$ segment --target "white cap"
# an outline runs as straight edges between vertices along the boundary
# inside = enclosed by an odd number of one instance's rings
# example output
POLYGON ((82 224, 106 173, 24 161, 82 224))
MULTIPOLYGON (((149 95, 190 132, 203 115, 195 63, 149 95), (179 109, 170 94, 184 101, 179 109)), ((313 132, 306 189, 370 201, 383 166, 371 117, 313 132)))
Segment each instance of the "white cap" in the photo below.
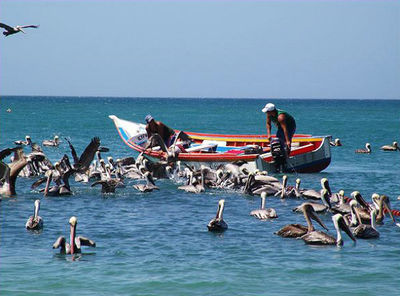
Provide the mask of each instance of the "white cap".
POLYGON ((274 111, 276 109, 274 104, 270 103, 269 103, 267 104, 266 104, 264 108, 263 107, 262 112, 267 113, 265 112, 274 111))

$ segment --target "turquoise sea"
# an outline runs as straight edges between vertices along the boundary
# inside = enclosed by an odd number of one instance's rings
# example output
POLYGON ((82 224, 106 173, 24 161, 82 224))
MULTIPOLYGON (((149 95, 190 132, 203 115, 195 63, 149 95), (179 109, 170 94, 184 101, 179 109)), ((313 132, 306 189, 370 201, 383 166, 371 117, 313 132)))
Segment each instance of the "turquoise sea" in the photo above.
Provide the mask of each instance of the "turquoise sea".
MULTIPOLYGON (((273 197, 267 199, 267 206, 275 208, 279 216, 277 220, 262 222, 248 215, 250 211, 259 207, 259 198, 232 191, 210 190, 196 196, 176 189, 178 185, 169 180, 157 180, 160 191, 142 194, 131 187, 137 181, 129 181, 127 188, 119 188, 115 194, 101 194, 100 189, 72 181, 73 197, 45 197, 29 188, 36 179, 18 178, 17 183, 17 197, 2 199, 0 203, 0 295, 167 295, 339 295, 399 295, 400 283, 400 229, 387 219, 378 229, 381 235, 378 240, 358 240, 355 245, 346 235, 343 247, 310 247, 300 240, 284 239, 272 234, 288 223, 305 223, 302 215, 292 213, 292 208, 304 201, 291 199, 282 201, 273 197), (51 246, 59 235, 69 235, 68 219, 73 215, 78 217, 77 234, 86 236, 96 241, 98 247, 84 249, 82 254, 76 257, 61 255, 51 246), (230 228, 225 233, 218 235, 208 232, 206 225, 215 214, 220 198, 226 199, 224 217, 230 228), (44 231, 39 234, 29 233, 23 226, 33 211, 33 201, 38 198, 42 200, 40 214, 44 220, 44 231)), ((333 191, 344 190, 347 196, 356 189, 369 201, 372 193, 376 192, 390 196, 392 208, 400 209, 400 180, 399 176, 400 152, 382 152, 378 147, 400 140, 400 101, 376 100, 294 100, 137 98, 36 97, 0 97, 0 150, 13 145, 13 141, 30 135, 33 141, 39 143, 58 134, 62 142, 59 148, 42 148, 53 162, 59 160, 65 152, 70 154, 64 137, 70 138, 79 155, 94 136, 100 136, 102 145, 110 148, 110 152, 102 155, 118 158, 137 154, 124 145, 108 115, 113 114, 123 119, 142 122, 148 113, 174 128, 199 132, 265 134, 265 116, 260 110, 270 100, 293 115, 297 122, 297 132, 331 136, 341 139, 343 147, 332 147, 332 162, 325 171, 315 174, 289 174, 289 183, 293 184, 297 177, 302 178, 302 187, 319 189, 321 177, 328 177, 333 191), (366 142, 372 143, 371 155, 354 154, 355 149, 364 147, 366 142)), ((321 216, 333 235, 335 234, 330 215, 321 216)))

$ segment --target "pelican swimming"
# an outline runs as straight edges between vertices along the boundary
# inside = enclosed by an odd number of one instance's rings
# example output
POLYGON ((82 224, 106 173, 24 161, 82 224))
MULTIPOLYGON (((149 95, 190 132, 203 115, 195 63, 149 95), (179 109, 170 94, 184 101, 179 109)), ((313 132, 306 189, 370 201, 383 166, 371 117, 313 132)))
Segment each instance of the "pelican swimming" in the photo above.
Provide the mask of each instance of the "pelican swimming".
POLYGON ((25 136, 25 141, 23 140, 18 140, 14 141, 14 144, 19 145, 23 145, 27 146, 32 144, 32 141, 30 136, 28 135, 25 136))
POLYGON ((355 242, 356 240, 350 229, 345 222, 344 218, 341 214, 337 214, 332 217, 333 222, 337 233, 336 239, 328 234, 321 231, 313 231, 309 232, 300 238, 307 244, 314 245, 335 245, 339 246, 343 245, 343 241, 341 231, 342 230, 355 242))
POLYGON ((366 149, 359 149, 355 150, 355 153, 362 153, 367 154, 371 153, 371 147, 370 143, 366 143, 365 145, 366 149))
POLYGON ((59 137, 56 135, 53 140, 43 140, 42 144, 43 146, 47 146, 58 147, 59 145, 59 137))
POLYGON ((283 237, 293 238, 297 238, 302 236, 309 232, 311 232, 315 230, 314 226, 312 224, 311 219, 315 220, 318 223, 325 229, 328 230, 328 229, 324 224, 322 221, 315 212, 311 204, 307 203, 303 203, 301 206, 304 216, 305 219, 307 223, 307 227, 300 224, 290 224, 285 226, 275 233, 276 234, 283 237))
POLYGON ((16 33, 21 32, 25 34, 24 28, 37 28, 40 26, 38 25, 28 25, 12 27, 7 25, 3 23, 0 23, 0 28, 4 28, 6 31, 3 32, 3 35, 8 36, 16 33))
POLYGON ((351 216, 351 226, 356 225, 357 226, 352 228, 352 231, 355 237, 363 239, 372 239, 379 238, 380 235, 376 228, 376 217, 377 211, 376 209, 372 209, 370 214, 371 218, 371 225, 367 225, 362 223, 360 216, 358 214, 355 209, 357 205, 358 204, 356 200, 352 200, 350 203, 351 209, 352 207, 351 216))
MULTIPOLYGON (((316 213, 323 213, 327 211, 331 208, 331 205, 329 201, 328 190, 326 189, 322 189, 321 192, 321 199, 323 203, 309 202, 307 204, 311 205, 313 209, 316 213)), ((301 205, 296 207, 292 209, 292 211, 297 212, 303 212, 303 204, 301 205)))
POLYGON ((29 217, 29 218, 26 223, 25 227, 29 230, 39 230, 43 228, 43 220, 39 215, 40 205, 40 201, 39 199, 34 201, 34 215, 29 217))
POLYGON ((183 190, 187 192, 194 193, 200 193, 205 191, 205 185, 204 187, 205 179, 205 172, 206 168, 203 166, 201 166, 201 175, 200 182, 195 182, 194 177, 194 172, 191 171, 187 174, 189 174, 189 181, 187 185, 183 185, 178 187, 178 189, 183 190))
POLYGON ((208 224, 207 227, 209 231, 216 232, 220 232, 224 231, 229 228, 228 227, 227 223, 223 220, 223 213, 225 200, 223 199, 221 199, 218 204, 218 211, 217 209, 216 217, 211 220, 208 224))
POLYGON ((382 224, 385 216, 384 211, 386 210, 390 216, 394 223, 395 219, 391 210, 390 202, 389 198, 385 195, 380 195, 374 192, 371 197, 373 204, 371 205, 366 203, 359 192, 355 190, 352 194, 357 201, 361 207, 355 208, 358 214, 362 223, 369 224, 371 223, 371 211, 375 208, 377 211, 376 222, 382 224))
POLYGON ((333 146, 337 147, 342 146, 341 142, 339 138, 336 138, 332 143, 332 140, 329 144, 332 146, 333 146))
POLYGON ((136 184, 132 186, 139 191, 144 192, 150 192, 154 190, 159 190, 159 187, 155 185, 154 179, 153 178, 150 172, 146 172, 144 175, 144 176, 146 179, 146 184, 136 184))
MULTIPOLYGON (((17 178, 19 174, 26 165, 30 162, 34 160, 44 160, 44 155, 39 153, 32 153, 26 156, 23 151, 24 150, 20 147, 7 150, 9 152, 14 151, 14 159, 11 164, 8 165, 2 162, 1 161, 2 167, 4 180, 2 184, 0 182, 0 195, 9 196, 16 195, 16 191, 15 186, 17 178)), ((6 150, 1 150, 3 152, 6 150)))
POLYGON ((250 215, 255 217, 261 220, 277 218, 278 217, 276 212, 275 209, 271 208, 265 208, 265 204, 266 196, 267 196, 266 192, 262 192, 261 195, 261 208, 250 212, 250 215))
POLYGON ((398 151, 396 150, 400 151, 400 147, 399 147, 397 142, 395 140, 392 145, 385 145, 380 148, 381 150, 386 151, 398 151))
MULTIPOLYGON (((302 197, 308 199, 320 200, 321 198, 321 191, 317 191, 313 189, 310 189, 306 190, 302 190, 301 193, 302 197)), ((330 197, 332 194, 330 187, 329 182, 327 178, 322 178, 320 181, 320 182, 322 189, 326 189, 330 197)))
POLYGON ((65 237, 63 236, 58 237, 58 238, 53 245, 53 249, 61 248, 59 253, 66 254, 72 254, 81 253, 81 246, 85 246, 96 247, 96 243, 93 241, 85 237, 79 236, 76 237, 77 217, 73 216, 69 219, 70 229, 70 243, 67 243, 65 237))

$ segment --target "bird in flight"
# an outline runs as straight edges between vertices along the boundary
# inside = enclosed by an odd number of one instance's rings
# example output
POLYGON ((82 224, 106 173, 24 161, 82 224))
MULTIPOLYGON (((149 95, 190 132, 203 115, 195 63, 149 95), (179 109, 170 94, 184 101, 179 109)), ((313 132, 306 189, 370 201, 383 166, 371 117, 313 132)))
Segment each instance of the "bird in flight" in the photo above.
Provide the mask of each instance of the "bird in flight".
POLYGON ((37 28, 40 26, 38 25, 29 25, 21 26, 11 27, 3 23, 0 23, 0 27, 5 29, 5 32, 4 30, 3 35, 7 36, 10 35, 20 32, 25 33, 23 29, 26 28, 37 28))

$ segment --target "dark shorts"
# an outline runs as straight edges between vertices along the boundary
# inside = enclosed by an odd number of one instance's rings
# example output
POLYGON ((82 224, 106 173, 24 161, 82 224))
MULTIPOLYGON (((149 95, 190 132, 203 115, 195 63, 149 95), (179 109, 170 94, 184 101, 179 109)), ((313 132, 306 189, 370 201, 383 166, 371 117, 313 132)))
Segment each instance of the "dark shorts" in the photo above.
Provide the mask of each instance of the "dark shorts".
MULTIPOLYGON (((284 133, 283 129, 279 128, 278 129, 276 135, 278 137, 281 144, 281 145, 285 146, 285 142, 286 142, 284 133)), ((291 140, 296 131, 296 127, 291 130, 288 130, 288 135, 290 140, 291 140)))

